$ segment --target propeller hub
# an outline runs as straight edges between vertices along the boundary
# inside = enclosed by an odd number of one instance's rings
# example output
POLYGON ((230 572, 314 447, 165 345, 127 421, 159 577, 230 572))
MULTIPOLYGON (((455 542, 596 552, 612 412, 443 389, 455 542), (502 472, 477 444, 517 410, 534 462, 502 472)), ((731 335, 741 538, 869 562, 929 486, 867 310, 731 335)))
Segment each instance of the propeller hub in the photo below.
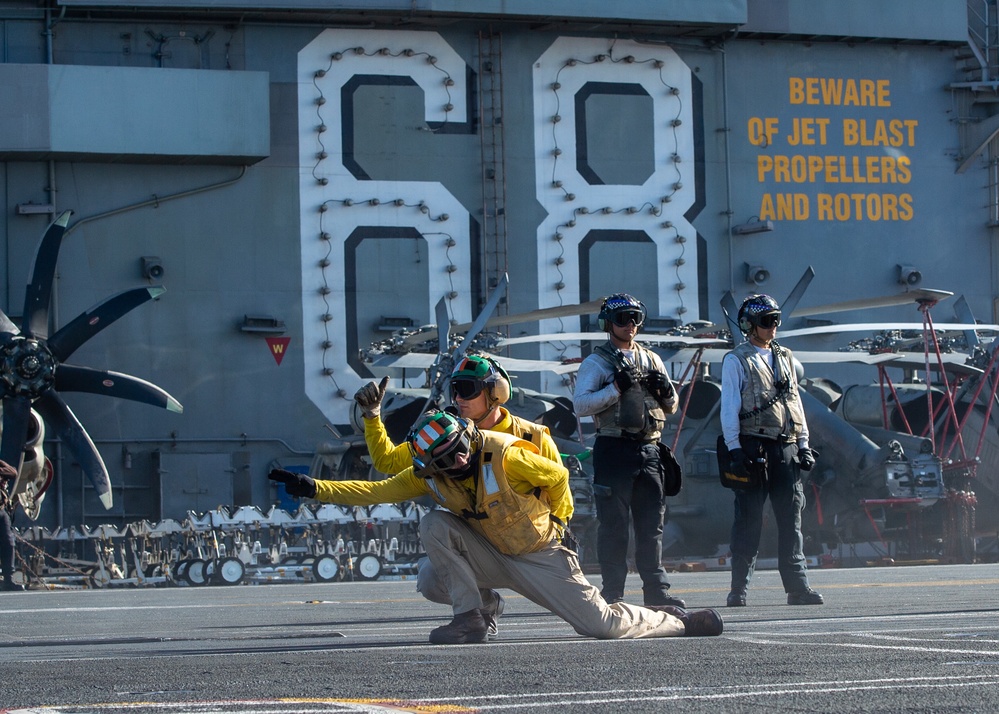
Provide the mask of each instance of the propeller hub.
POLYGON ((56 360, 46 346, 37 340, 17 336, 0 347, 0 381, 6 394, 11 395, 24 396, 34 400, 52 386, 55 378, 56 360))

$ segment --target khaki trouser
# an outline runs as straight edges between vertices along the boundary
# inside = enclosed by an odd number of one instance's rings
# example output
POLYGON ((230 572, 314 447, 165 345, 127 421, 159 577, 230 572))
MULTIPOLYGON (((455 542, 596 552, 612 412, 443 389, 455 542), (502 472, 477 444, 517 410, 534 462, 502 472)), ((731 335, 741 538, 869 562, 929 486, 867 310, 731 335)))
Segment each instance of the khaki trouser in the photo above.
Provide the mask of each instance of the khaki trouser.
POLYGON ((540 551, 520 556, 505 555, 467 525, 462 519, 447 511, 434 509, 423 518, 420 527, 421 540, 428 557, 420 562, 417 584, 418 591, 431 601, 452 605, 455 615, 493 604, 483 602, 483 590, 508 587, 565 620, 581 635, 604 639, 682 636, 686 630, 681 621, 669 614, 623 603, 607 604, 597 589, 587 581, 580 568, 576 554, 556 543, 540 551))

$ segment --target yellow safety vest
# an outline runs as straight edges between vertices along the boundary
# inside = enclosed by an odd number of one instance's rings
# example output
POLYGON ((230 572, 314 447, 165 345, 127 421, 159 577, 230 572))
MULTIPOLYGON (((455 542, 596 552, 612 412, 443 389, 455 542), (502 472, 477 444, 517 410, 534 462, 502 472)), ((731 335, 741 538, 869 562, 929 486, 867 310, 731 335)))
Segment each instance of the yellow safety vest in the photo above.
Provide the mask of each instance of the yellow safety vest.
POLYGON ((443 476, 434 477, 428 481, 431 495, 437 503, 464 519, 474 530, 482 535, 504 554, 517 555, 538 551, 560 536, 557 527, 551 518, 551 506, 547 492, 538 488, 532 494, 520 494, 511 488, 503 468, 503 454, 509 447, 516 446, 539 454, 540 450, 532 443, 506 434, 484 430, 479 433, 483 439, 483 447, 479 457, 479 468, 474 478, 474 492, 465 486, 472 478, 460 481, 443 476))

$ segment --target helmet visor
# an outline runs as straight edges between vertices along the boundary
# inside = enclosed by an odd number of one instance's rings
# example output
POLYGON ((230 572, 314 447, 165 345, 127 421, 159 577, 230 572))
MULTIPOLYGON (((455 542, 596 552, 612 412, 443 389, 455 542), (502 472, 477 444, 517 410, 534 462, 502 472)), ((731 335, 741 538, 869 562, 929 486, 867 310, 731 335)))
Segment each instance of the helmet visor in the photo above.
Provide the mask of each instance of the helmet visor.
POLYGON ((633 310, 622 310, 612 314, 611 320, 616 326, 624 327, 633 324, 638 328, 644 323, 644 315, 641 311, 633 310))

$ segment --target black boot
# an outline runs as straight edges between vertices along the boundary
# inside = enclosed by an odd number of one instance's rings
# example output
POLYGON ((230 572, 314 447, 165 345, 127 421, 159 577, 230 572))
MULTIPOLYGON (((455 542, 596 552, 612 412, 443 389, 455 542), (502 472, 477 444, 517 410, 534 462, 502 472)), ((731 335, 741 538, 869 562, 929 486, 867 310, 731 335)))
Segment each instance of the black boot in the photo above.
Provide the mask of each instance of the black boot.
POLYGON ((430 644, 461 644, 486 642, 487 636, 487 624, 480 610, 474 609, 467 612, 455 615, 450 623, 432 630, 429 637, 430 644))
POLYGON ((1 588, 5 591, 24 591, 25 587, 21 584, 14 582, 11 577, 5 576, 3 580, 1 588))
POLYGON ((684 625, 685 629, 684 636, 716 636, 723 633, 723 622, 721 616, 716 610, 708 609, 689 611, 673 606, 646 606, 650 609, 660 612, 665 612, 680 620, 684 625))

